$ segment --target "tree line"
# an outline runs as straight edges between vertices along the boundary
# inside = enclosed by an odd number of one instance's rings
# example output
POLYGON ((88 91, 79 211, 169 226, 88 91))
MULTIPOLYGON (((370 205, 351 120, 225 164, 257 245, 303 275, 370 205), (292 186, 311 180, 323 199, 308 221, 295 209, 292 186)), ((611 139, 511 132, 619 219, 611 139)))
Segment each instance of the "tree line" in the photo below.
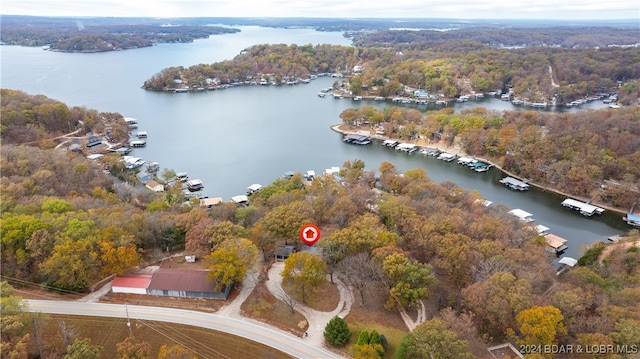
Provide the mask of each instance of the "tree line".
MULTIPOLYGON (((435 40, 427 45, 404 44, 377 44, 349 47, 334 45, 257 45, 247 49, 233 59, 215 63, 194 65, 187 68, 180 66, 165 68, 144 82, 144 89, 160 91, 182 86, 207 88, 214 80, 218 84, 275 78, 280 85, 279 79, 307 77, 312 74, 340 72, 347 77, 342 82, 352 95, 361 95, 391 97, 410 94, 410 89, 423 89, 435 96, 449 98, 476 93, 512 90, 517 98, 525 101, 563 104, 600 93, 609 93, 621 83, 631 83, 640 78, 640 47, 618 47, 567 49, 552 47, 529 47, 518 49, 498 48, 468 39, 448 40, 435 40), (351 73, 356 64, 362 68, 361 73, 351 73)), ((629 97, 621 98, 621 104, 636 104, 638 92, 637 84, 629 97)))
POLYGON ((51 50, 70 52, 96 52, 120 50, 149 46, 155 43, 186 43, 213 35, 236 33, 239 29, 216 26, 194 25, 185 24, 180 26, 165 26, 157 21, 141 21, 137 23, 121 19, 110 21, 103 19, 51 18, 31 18, 3 16, 2 21, 3 25, 0 34, 0 40, 7 45, 32 46, 49 46, 51 50))
POLYGON ((364 106, 358 109, 346 109, 340 116, 343 122, 348 125, 367 123, 372 127, 383 128, 386 136, 409 141, 421 139, 461 146, 468 154, 489 159, 506 170, 540 185, 584 198, 595 198, 597 202, 627 211, 640 196, 640 120, 637 115, 637 106, 621 109, 607 109, 558 114, 549 112, 525 111, 489 111, 484 108, 476 108, 455 113, 451 108, 424 114, 417 110, 400 107, 387 108, 381 111, 369 106, 364 106))

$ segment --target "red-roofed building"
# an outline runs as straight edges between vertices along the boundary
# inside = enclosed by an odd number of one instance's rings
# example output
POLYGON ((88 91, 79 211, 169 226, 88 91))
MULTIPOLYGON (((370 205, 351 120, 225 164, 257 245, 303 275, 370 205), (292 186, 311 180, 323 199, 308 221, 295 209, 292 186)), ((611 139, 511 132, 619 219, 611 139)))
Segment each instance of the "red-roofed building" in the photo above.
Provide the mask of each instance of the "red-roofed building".
POLYGON ((152 280, 152 275, 146 274, 139 274, 141 275, 121 276, 117 276, 113 279, 111 287, 114 293, 146 294, 147 294, 147 288, 152 280))

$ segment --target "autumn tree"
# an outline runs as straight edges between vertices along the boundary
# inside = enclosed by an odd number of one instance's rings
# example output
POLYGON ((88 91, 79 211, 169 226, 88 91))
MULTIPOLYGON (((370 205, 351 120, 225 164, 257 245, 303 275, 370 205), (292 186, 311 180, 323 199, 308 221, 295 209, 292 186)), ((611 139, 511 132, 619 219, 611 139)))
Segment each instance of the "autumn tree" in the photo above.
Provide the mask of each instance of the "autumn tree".
POLYGON ((30 336, 29 333, 28 319, 24 314, 26 308, 22 301, 21 297, 15 295, 13 287, 5 280, 0 283, 0 304, 2 317, 0 321, 0 336, 2 340, 0 344, 0 356, 3 358, 27 358, 28 354, 28 344, 30 336))
POLYGON ((439 319, 432 319, 418 326, 410 333, 405 336, 402 340, 396 354, 396 358, 401 359, 419 359, 423 358, 440 359, 469 359, 474 358, 468 347, 468 343, 458 338, 457 334, 448 327, 445 322, 439 319))
POLYGON ((297 238, 300 228, 304 225, 309 222, 310 207, 308 203, 304 201, 298 201, 292 203, 276 207, 267 213, 259 222, 265 232, 274 237, 283 240, 287 243, 297 238))
POLYGON ((426 297, 428 288, 435 283, 435 279, 431 274, 432 265, 417 262, 400 253, 394 253, 385 258, 382 265, 382 269, 389 283, 389 298, 385 304, 385 308, 389 309, 401 307, 406 307, 411 304, 415 304, 420 299, 426 297))
POLYGON ((522 336, 519 342, 529 345, 551 345, 557 343, 558 337, 567 334, 563 321, 563 316, 559 309, 553 306, 535 306, 522 311, 516 316, 516 321, 522 336))
POLYGON ((102 347, 98 345, 93 345, 91 339, 86 338, 84 339, 76 339, 72 344, 67 347, 67 353, 64 358, 67 359, 99 359, 102 351, 102 347))
POLYGON ((151 353, 150 355, 151 348, 148 342, 141 341, 133 336, 128 336, 123 342, 116 344, 116 359, 147 359, 151 358, 151 353))
POLYGON ((205 258, 209 261, 209 268, 210 272, 207 276, 208 279, 215 283, 217 291, 242 280, 247 272, 254 263, 257 257, 258 251, 254 244, 248 239, 238 238, 240 239, 228 239, 221 243, 218 248, 205 258))
POLYGON ((308 252, 297 252, 290 255, 285 261, 285 265, 282 274, 284 280, 291 285, 291 287, 295 294, 305 303, 310 299, 310 296, 317 287, 326 282, 326 276, 327 272, 325 263, 319 257, 308 252))
POLYGON ((331 345, 336 346, 343 346, 350 340, 351 332, 345 320, 339 316, 335 316, 329 321, 325 327, 324 332, 324 337, 331 345))
POLYGON ((193 352, 178 344, 170 345, 165 344, 161 346, 158 354, 157 359, 198 359, 198 356, 193 352))

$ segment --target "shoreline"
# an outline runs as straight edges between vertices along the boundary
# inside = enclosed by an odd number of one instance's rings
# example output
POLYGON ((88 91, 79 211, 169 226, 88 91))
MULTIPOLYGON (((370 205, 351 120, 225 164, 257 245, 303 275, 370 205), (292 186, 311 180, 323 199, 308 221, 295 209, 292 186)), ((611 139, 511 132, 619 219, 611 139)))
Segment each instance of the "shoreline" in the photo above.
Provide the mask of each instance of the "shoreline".
MULTIPOLYGON (((528 181, 504 169, 492 161, 481 157, 470 155, 458 146, 448 146, 439 142, 435 143, 423 140, 409 141, 408 143, 413 143, 419 146, 424 147, 436 148, 439 150, 455 154, 458 156, 464 156, 471 157, 480 161, 488 163, 505 175, 518 179, 526 183, 543 191, 552 193, 569 198, 592 204, 590 199, 574 196, 553 188, 547 187, 537 183, 528 181)), ((360 130, 356 131, 342 128, 343 124, 336 124, 329 127, 333 130, 333 131, 345 135, 351 134, 362 135, 366 133, 373 139, 384 141, 389 139, 393 140, 402 141, 399 139, 381 135, 371 135, 372 130, 360 130)), ((601 204, 597 204, 597 206, 617 214, 624 216, 628 213, 626 210, 601 204)))

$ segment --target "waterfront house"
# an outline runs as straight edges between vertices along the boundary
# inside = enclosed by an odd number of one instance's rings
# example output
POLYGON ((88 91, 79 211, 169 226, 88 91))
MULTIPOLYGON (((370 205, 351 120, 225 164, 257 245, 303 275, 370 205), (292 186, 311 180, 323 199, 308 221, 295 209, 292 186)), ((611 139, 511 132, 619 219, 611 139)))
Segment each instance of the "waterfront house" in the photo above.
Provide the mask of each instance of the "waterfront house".
POLYGON ((147 182, 145 186, 154 192, 163 192, 164 190, 164 185, 154 180, 151 180, 147 182))
POLYGON ((153 175, 145 171, 142 171, 136 174, 136 177, 141 183, 145 184, 152 180, 153 180, 153 175))

